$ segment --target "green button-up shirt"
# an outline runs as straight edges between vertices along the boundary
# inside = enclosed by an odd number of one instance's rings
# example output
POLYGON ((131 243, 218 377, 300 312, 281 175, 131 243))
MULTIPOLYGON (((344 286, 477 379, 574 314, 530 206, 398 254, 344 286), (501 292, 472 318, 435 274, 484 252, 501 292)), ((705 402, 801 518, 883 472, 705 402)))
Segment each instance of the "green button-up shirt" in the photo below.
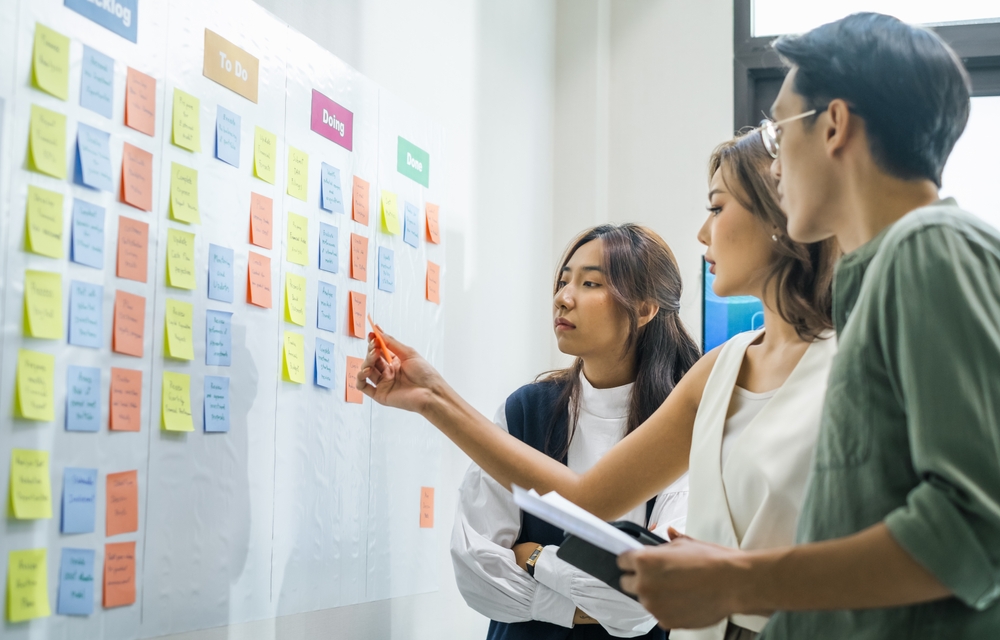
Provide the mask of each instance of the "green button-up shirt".
POLYGON ((1000 232, 959 209, 950 198, 912 212, 839 262, 834 285, 834 320, 839 339, 838 353, 833 361, 813 466, 796 537, 802 543, 845 537, 883 521, 897 542, 954 594, 952 598, 919 605, 880 609, 820 612, 780 612, 773 616, 763 635, 768 640, 900 638, 1000 639, 1000 464, 1000 232))

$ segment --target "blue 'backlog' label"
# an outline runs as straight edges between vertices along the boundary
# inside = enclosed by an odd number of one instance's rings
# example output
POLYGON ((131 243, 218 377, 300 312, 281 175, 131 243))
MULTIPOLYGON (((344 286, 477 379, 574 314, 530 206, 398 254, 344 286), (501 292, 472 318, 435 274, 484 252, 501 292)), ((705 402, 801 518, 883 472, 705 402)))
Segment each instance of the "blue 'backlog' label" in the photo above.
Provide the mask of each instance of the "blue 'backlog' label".
POLYGON ((137 43, 137 31, 138 19, 137 10, 138 0, 64 0, 65 6, 100 25, 133 42, 137 43))

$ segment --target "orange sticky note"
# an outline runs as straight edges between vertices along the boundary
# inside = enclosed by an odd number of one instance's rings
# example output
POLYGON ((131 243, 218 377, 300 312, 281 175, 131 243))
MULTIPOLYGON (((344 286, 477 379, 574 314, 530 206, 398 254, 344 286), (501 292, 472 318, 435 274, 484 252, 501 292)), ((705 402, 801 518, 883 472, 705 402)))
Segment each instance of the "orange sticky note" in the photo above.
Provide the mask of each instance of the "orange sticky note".
POLYGON ((428 261, 426 279, 426 300, 440 305, 440 266, 432 262, 428 261))
POLYGON ((353 197, 352 216, 354 220, 364 225, 368 225, 369 219, 370 184, 366 181, 355 175, 353 181, 353 197))
POLYGON ((271 287, 271 277, 270 258, 250 251, 248 257, 248 287, 247 302, 263 308, 271 308, 272 304, 271 287))
POLYGON ((145 283, 147 282, 148 248, 148 235, 149 227, 147 223, 120 216, 119 223, 117 259, 117 276, 123 278, 145 283))
POLYGON ((118 290, 116 291, 112 334, 112 350, 117 353, 139 357, 143 357, 145 297, 118 290))
POLYGON ((135 578, 135 542, 105 544, 104 573, 103 606, 109 608, 134 604, 136 595, 135 578))
POLYGON ((434 487, 421 487, 420 500, 420 517, 419 524, 420 528, 433 528, 434 524, 434 487))
POLYGON ((427 203, 425 211, 426 215, 426 221, 427 237, 429 241, 436 244, 440 244, 439 215, 439 206, 435 204, 427 203))
POLYGON ((152 211, 152 180, 153 158, 152 154, 126 142, 123 147, 121 194, 122 201, 143 211, 152 211))
POLYGON ((368 239, 369 238, 351 233, 351 246, 350 277, 363 282, 367 280, 367 266, 368 244, 368 239))
POLYGON ((155 136, 155 121, 156 105, 155 101, 156 87, 156 80, 150 76, 129 67, 127 71, 125 114, 125 125, 150 136, 155 136))
POLYGON ((351 291, 350 295, 349 324, 350 322, 349 333, 355 337, 365 339, 365 326, 364 326, 366 311, 366 295, 362 293, 351 291))
POLYGON ((106 536, 110 536, 138 531, 138 493, 137 470, 107 474, 106 485, 106 536))
POLYGON ((377 342, 382 352, 384 357, 387 361, 391 361, 394 356, 392 352, 387 346, 381 331, 373 321, 369 313, 367 316, 368 321, 371 326, 377 342))
POLYGON ((257 246, 268 249, 272 249, 272 222, 273 200, 265 196, 251 192, 250 222, 250 242, 257 246))
POLYGON ((364 361, 362 358, 358 358, 347 356, 347 362, 345 380, 346 389, 345 390, 345 400, 349 403, 363 404, 364 394, 357 387, 356 378, 362 367, 364 361))
POLYGON ((111 372, 110 403, 110 429, 117 431, 127 431, 136 432, 140 431, 142 392, 142 371, 112 367, 111 372))

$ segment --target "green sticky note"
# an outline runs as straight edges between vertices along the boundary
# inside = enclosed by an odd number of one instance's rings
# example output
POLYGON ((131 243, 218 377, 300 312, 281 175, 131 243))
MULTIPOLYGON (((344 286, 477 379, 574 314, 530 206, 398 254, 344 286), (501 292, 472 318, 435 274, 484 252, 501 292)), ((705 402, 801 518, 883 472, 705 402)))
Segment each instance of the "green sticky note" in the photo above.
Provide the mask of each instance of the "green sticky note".
POLYGON ((58 340, 63 338, 62 301, 61 276, 59 273, 26 270, 24 284, 24 335, 29 337, 58 340))
POLYGON ((183 360, 193 360, 194 356, 193 327, 193 304, 167 298, 165 317, 165 352, 168 357, 183 360))
POLYGON ((284 331, 283 359, 283 379, 290 382, 301 384, 305 384, 305 362, 304 347, 305 341, 303 335, 294 332, 284 331))
POLYGON ((176 88, 174 90, 172 118, 172 144, 193 152, 200 152, 200 99, 176 88))
POLYGON ((303 201, 307 201, 308 195, 308 168, 309 158, 308 154, 293 147, 289 146, 287 189, 287 194, 303 201))
POLYGON ((289 212, 287 226, 287 261, 304 266, 309 265, 308 240, 308 220, 303 216, 289 212))
POLYGON ((46 549, 38 549, 14 551, 9 551, 7 590, 7 619, 11 622, 21 622, 36 618, 46 617, 50 615, 50 609, 48 597, 46 549))
POLYGON ((401 137, 398 137, 397 156, 397 171, 425 187, 429 187, 429 153, 401 137))
POLYGON ((194 430, 191 408, 190 375, 165 371, 163 375, 162 396, 161 408, 162 426, 165 430, 174 431, 185 431, 189 432, 194 430))
POLYGON ((172 287, 190 290, 194 290, 196 286, 195 267, 195 234, 171 228, 168 230, 167 247, 167 285, 172 287))
POLYGON ((200 216, 198 200, 198 174, 197 170, 172 162, 171 171, 171 180, 170 215, 172 219, 192 224, 200 224, 200 216))
POLYGON ((63 229, 63 206, 64 198, 62 194, 46 190, 29 184, 26 209, 25 238, 25 245, 27 250, 34 253, 54 258, 63 258, 63 251, 62 233, 63 229))
POLYGON ((33 104, 31 110, 29 140, 29 169, 59 179, 66 179, 66 116, 33 104))
POLYGON ((54 389, 55 359, 53 355, 20 349, 18 355, 15 389, 16 415, 24 419, 47 422, 54 420, 54 389))
POLYGON ((285 319, 289 322, 304 327, 306 319, 306 278, 292 273, 286 273, 285 292, 285 319))
POLYGON ((10 490, 10 503, 14 517, 18 519, 47 519, 52 517, 51 487, 48 451, 19 449, 13 449, 11 455, 10 490))
POLYGON ((398 200, 396 194, 388 191, 383 191, 381 197, 381 203, 383 230, 387 233, 397 235, 401 234, 401 228, 398 209, 398 200))
POLYGON ((254 152, 254 173, 256 177, 271 184, 275 184, 276 135, 259 127, 255 127, 254 152))
POLYGON ((36 24, 33 48, 32 79, 33 83, 37 88, 65 101, 68 100, 69 84, 69 59, 70 39, 63 35, 37 22, 36 24))

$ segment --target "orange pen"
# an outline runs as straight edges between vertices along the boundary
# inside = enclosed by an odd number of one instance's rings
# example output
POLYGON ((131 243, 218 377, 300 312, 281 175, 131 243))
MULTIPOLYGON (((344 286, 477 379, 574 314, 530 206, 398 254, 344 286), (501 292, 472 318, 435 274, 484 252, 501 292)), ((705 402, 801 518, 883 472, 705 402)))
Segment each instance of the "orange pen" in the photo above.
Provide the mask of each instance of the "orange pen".
POLYGON ((368 321, 375 335, 377 343, 385 356, 387 361, 391 363, 394 355, 388 348, 380 330, 376 325, 369 314, 367 314, 368 321))

